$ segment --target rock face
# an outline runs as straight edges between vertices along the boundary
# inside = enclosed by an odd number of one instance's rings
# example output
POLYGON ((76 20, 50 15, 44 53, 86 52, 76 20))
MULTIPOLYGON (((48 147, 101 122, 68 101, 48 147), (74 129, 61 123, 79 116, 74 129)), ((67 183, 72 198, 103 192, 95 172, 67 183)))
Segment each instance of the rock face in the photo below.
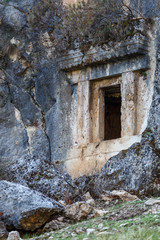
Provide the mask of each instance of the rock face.
POLYGON ((30 189, 19 184, 12 183, 5 181, 0 181, 0 210, 3 214, 2 218, 6 225, 11 226, 13 226, 18 229, 29 230, 33 231, 41 226, 49 220, 50 216, 51 216, 58 213, 63 209, 62 205, 61 205, 52 199, 46 197, 40 193, 36 191, 30 190, 30 189))
MULTIPOLYGON (((30 169, 28 165, 25 161, 30 161, 34 167, 34 171, 36 171, 36 165, 39 160, 43 169, 48 169, 48 176, 45 170, 45 184, 42 184, 42 176, 38 185, 46 186, 49 190, 49 180, 52 184, 59 185, 58 191, 53 191, 53 195, 59 196, 63 197, 65 190, 59 190, 63 183, 62 177, 55 169, 55 164, 61 170, 63 166, 62 159, 65 159, 67 149, 70 145, 70 127, 68 122, 71 105, 71 97, 72 92, 70 83, 65 79, 64 74, 58 72, 57 66, 54 59, 48 59, 48 48, 43 46, 43 36, 39 51, 37 48, 37 39, 36 34, 31 31, 27 15, 28 9, 32 8, 36 1, 17 0, 15 1, 10 1, 8 6, 5 1, 1 1, 0 8, 0 34, 4 36, 0 40, 0 157, 0 179, 13 180, 27 184, 26 177, 30 179, 30 173, 24 177, 18 171, 22 166, 21 161, 27 164, 26 173, 30 169), (17 170, 12 179, 8 174, 11 169, 15 168, 17 164, 17 170), (37 49, 40 54, 42 56, 37 56, 37 49), (66 89, 65 93, 60 89, 66 89), (50 162, 55 163, 50 165, 50 162)), ((37 168, 37 172, 39 176, 43 175, 39 171, 40 167, 38 163, 37 168)), ((64 184, 68 189, 68 184, 64 180, 64 184)), ((35 187, 35 183, 33 183, 33 188, 35 187)))
POLYGON ((66 174, 59 173, 51 160, 56 159, 58 167, 59 165, 59 152, 65 157, 65 151, 70 143, 69 138, 69 127, 66 119, 65 110, 69 115, 69 102, 66 97, 70 96, 71 89, 70 85, 67 81, 63 82, 61 76, 58 72, 56 64, 46 56, 46 52, 42 45, 40 46, 43 57, 38 58, 35 46, 37 39, 33 33, 29 31, 28 21, 26 16, 29 8, 30 10, 36 1, 17 0, 9 2, 9 7, 6 1, 1 1, 0 8, 0 34, 4 36, 0 41, 0 180, 5 180, 14 181, 38 190, 50 197, 58 200, 64 197, 66 191, 71 188, 72 190, 71 178, 66 174), (65 96, 61 100, 62 93, 60 89, 68 88, 65 96), (63 133, 68 131, 66 138, 63 133), (64 112, 59 109, 63 106, 64 112), (64 101, 67 105, 63 105, 64 101), (61 131, 61 137, 59 134, 61 131))

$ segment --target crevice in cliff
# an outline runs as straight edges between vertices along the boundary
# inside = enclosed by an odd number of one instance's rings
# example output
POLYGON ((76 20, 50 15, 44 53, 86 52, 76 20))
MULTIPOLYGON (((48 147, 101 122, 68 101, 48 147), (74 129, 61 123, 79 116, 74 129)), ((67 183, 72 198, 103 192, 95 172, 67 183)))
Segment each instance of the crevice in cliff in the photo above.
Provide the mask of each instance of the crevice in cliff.
MULTIPOLYGON (((49 161, 51 161, 51 146, 49 136, 47 134, 46 129, 45 118, 45 114, 42 109, 41 109, 39 105, 32 94, 29 91, 25 92, 29 95, 34 105, 37 107, 41 114, 41 117, 40 126, 43 131, 43 132, 46 137, 48 141, 49 153, 49 161)), ((31 154, 32 156, 32 152, 30 148, 31 148, 29 141, 29 139, 30 139, 28 134, 27 127, 23 121, 21 116, 21 122, 23 125, 26 131, 28 139, 28 147, 29 145, 28 150, 30 155, 31 154)), ((15 85, 15 81, 14 79, 6 70, 2 69, 1 69, 7 78, 10 78, 16 87, 19 88, 19 87, 16 83, 15 85)), ((10 83, 9 83, 6 78, 6 83, 8 87, 9 91, 9 92, 10 98, 11 96, 10 83)), ((16 108, 15 103, 14 105, 14 101, 12 101, 12 97, 11 100, 12 105, 13 103, 14 108, 18 110, 18 111, 20 114, 21 115, 20 111, 16 108)))
POLYGON ((17 121, 20 122, 24 129, 25 129, 27 137, 27 142, 28 150, 27 148, 28 154, 32 155, 31 154, 30 146, 29 142, 29 138, 27 130, 27 128, 24 123, 22 119, 21 113, 20 112, 17 108, 12 100, 11 95, 10 84, 7 80, 7 77, 13 80, 14 80, 12 76, 5 70, 1 68, 2 72, 4 73, 6 77, 5 81, 8 88, 10 99, 10 101, 13 106, 15 110, 15 115, 17 121), (17 116, 18 115, 20 116, 17 117, 17 116), (16 114, 17 112, 17 114, 16 116, 16 114))
POLYGON ((30 96, 32 100, 35 105, 40 110, 42 118, 41 116, 41 124, 42 122, 41 127, 48 141, 49 151, 49 161, 51 161, 51 145, 49 136, 47 134, 46 130, 45 115, 44 111, 42 110, 40 106, 37 102, 32 94, 28 93, 30 96))
POLYGON ((7 6, 9 6, 13 7, 20 12, 25 15, 26 15, 25 11, 24 11, 16 6, 8 4, 7 6))

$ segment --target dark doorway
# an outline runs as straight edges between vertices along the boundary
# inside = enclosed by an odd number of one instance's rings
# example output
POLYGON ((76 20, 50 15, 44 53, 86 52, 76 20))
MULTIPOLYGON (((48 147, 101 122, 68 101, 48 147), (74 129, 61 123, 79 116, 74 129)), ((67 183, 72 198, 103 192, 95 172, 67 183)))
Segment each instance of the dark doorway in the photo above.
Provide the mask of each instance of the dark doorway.
POLYGON ((110 87, 104 88, 104 95, 105 109, 104 114, 105 112, 104 121, 104 140, 109 140, 119 138, 121 137, 121 96, 120 85, 116 85, 110 87))

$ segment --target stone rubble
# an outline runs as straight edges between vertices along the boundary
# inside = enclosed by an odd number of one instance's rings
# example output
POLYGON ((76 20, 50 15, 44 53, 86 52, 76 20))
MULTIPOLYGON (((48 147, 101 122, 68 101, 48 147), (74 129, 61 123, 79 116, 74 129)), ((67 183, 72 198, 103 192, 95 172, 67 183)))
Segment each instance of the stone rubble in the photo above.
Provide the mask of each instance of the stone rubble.
MULTIPOLYGON (((138 216, 140 216, 144 214, 144 216, 149 213, 155 214, 155 217, 159 222, 158 217, 158 212, 156 213, 152 212, 152 208, 156 206, 160 206, 159 204, 145 207, 145 201, 133 201, 130 203, 125 204, 125 202, 121 205, 121 200, 118 202, 120 205, 117 206, 119 209, 117 213, 117 208, 113 209, 112 207, 116 205, 114 199, 108 208, 108 205, 106 211, 106 216, 99 216, 98 218, 94 215, 95 218, 91 220, 90 224, 94 223, 94 225, 87 226, 89 222, 88 221, 81 221, 76 223, 74 227, 74 229, 72 229, 72 225, 69 225, 70 223, 73 224, 72 219, 67 219, 69 220, 68 224, 66 221, 66 217, 65 216, 61 217, 59 217, 55 220, 53 220, 47 224, 46 225, 48 228, 46 233, 44 233, 44 229, 39 233, 43 235, 32 238, 32 240, 53 239, 59 239, 58 236, 60 233, 62 237, 60 239, 70 238, 72 239, 76 239, 81 235, 86 234, 88 237, 93 234, 97 236, 114 234, 115 232, 119 231, 118 229, 123 228, 128 226, 133 221, 133 217, 138 216), (118 230, 116 227, 112 229, 108 226, 107 227, 104 221, 113 221, 117 222, 118 230), (123 221, 119 224, 118 225, 119 220, 125 220, 127 219, 127 222, 124 223, 123 221), (57 224, 59 218, 59 222, 62 221, 62 222, 57 224), (65 226, 61 229, 62 224, 65 226), (144 211, 141 211, 144 206, 144 211), (58 226, 56 229, 56 223, 58 226), (113 216, 113 218, 109 217, 113 216)), ((96 208, 100 210, 102 210, 103 202, 104 201, 99 200, 99 202, 96 202, 96 208)), ((75 204, 76 203, 67 206, 73 207, 71 206, 75 204)), ((96 211, 94 207, 93 212, 96 211)), ((105 210, 103 207, 103 211, 105 210)), ((86 218, 88 219, 88 215, 86 218)), ((74 220, 77 221, 79 220, 74 220)), ((39 236, 38 232, 37 233, 39 236)))

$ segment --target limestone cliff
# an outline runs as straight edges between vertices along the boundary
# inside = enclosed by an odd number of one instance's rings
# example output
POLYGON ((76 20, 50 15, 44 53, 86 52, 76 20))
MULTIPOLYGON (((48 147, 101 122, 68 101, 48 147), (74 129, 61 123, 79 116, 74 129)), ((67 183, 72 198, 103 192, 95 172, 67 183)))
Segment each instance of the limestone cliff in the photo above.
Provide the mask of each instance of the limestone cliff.
MULTIPOLYGON (((36 1, 16 0, 4 1, 0 0, 0 7, 0 137, 0 179, 15 181, 29 186, 57 199, 63 197, 67 189, 76 189, 68 174, 59 172, 67 172, 74 177, 97 174, 94 186, 96 191, 105 191, 118 188, 134 191, 139 194, 148 193, 158 193, 160 181, 159 130, 160 126, 159 117, 160 112, 159 105, 159 70, 160 66, 159 59, 160 45, 159 47, 160 27, 159 12, 157 7, 158 1, 143 1, 139 3, 144 16, 152 18, 155 23, 143 39, 135 38, 129 46, 124 43, 118 44, 116 49, 101 49, 94 51, 91 47, 91 52, 84 56, 79 50, 73 51, 59 59, 55 59, 52 43, 48 33, 50 29, 37 30, 39 34, 31 30, 27 17, 28 9, 32 9, 36 1), (123 118, 128 120, 128 124, 132 123, 132 129, 126 128, 126 124, 122 124, 123 134, 125 141, 124 146, 120 136, 118 141, 108 145, 99 129, 105 124, 95 117, 104 114, 95 108, 101 99, 97 97, 100 88, 105 88, 104 92, 108 95, 108 83, 98 83, 99 79, 103 81, 107 79, 115 85, 121 85, 123 90, 127 88, 127 80, 139 90, 136 90, 138 102, 136 109, 139 113, 140 119, 137 125, 135 123, 137 115, 133 115, 129 118, 127 114, 129 107, 134 108, 134 101, 130 98, 129 102, 133 106, 129 106, 122 101, 123 107, 127 111, 123 111, 123 118), (88 91, 92 91, 94 97, 90 98, 88 91), (140 85, 134 85, 132 82, 133 78, 140 85), (132 130, 134 125, 140 130, 132 130), (96 84, 89 85, 89 81, 96 84), (126 136, 129 131, 133 133, 126 136)), ((128 91, 134 95, 133 88, 128 87, 128 91)), ((120 95, 127 96, 127 92, 122 91, 120 95)))

